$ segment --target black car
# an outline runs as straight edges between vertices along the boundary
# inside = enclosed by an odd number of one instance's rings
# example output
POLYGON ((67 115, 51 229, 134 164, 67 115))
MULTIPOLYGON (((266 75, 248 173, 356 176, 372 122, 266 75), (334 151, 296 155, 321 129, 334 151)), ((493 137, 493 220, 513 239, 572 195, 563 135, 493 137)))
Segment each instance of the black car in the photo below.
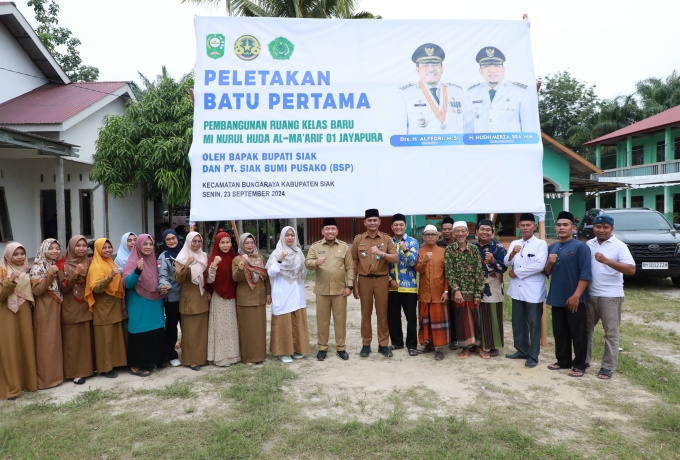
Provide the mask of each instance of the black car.
POLYGON ((622 208, 600 209, 595 208, 586 212, 585 216, 578 227, 577 234, 579 239, 591 239, 595 237, 593 230, 593 218, 600 214, 605 213, 614 217, 614 235, 628 246, 635 261, 636 267, 635 277, 652 277, 663 278, 670 277, 676 287, 680 287, 680 234, 678 230, 680 224, 670 224, 664 215, 650 208, 622 208))

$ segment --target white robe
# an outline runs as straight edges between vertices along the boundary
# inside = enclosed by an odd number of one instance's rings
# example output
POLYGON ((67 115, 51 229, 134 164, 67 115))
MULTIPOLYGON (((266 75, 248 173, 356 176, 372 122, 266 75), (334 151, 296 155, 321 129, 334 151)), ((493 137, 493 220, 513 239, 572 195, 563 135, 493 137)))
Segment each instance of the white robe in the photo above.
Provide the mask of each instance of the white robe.
POLYGON ((267 270, 271 283, 271 290, 272 302, 271 309, 272 315, 277 316, 293 312, 306 307, 306 299, 304 282, 299 284, 297 283, 289 283, 283 276, 279 276, 280 269, 280 265, 277 261, 267 270))

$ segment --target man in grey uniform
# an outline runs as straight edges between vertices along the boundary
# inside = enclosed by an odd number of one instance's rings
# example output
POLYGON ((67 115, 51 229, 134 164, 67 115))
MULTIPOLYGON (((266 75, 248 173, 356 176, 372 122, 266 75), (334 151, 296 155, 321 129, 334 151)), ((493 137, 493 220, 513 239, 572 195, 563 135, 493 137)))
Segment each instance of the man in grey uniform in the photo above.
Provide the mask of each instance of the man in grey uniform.
POLYGON ((476 57, 476 61, 480 64, 479 72, 485 81, 472 86, 467 90, 468 121, 465 132, 484 133, 497 133, 540 132, 536 103, 536 99, 532 97, 533 88, 518 82, 512 82, 504 80, 505 69, 504 64, 506 58, 500 50, 491 46, 481 48, 476 57))
POLYGON ((400 121, 399 132, 410 134, 436 134, 463 133, 465 125, 464 120, 464 109, 463 105, 465 97, 464 91, 460 86, 441 82, 445 54, 442 48, 432 43, 426 43, 417 48, 412 56, 412 60, 416 65, 416 71, 420 78, 419 82, 405 85, 400 88, 404 101, 406 110, 405 125, 400 121))

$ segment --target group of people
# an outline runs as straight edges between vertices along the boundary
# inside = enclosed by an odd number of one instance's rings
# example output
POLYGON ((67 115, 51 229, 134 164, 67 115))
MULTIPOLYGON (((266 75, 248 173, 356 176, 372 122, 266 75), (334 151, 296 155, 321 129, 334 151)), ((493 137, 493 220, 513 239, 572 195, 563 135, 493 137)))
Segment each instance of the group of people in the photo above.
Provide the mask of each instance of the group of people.
POLYGON ((597 215, 593 223, 596 237, 586 243, 574 239, 575 219, 570 212, 559 212, 555 227, 559 241, 550 245, 535 237, 537 226, 533 213, 521 213, 519 224, 521 239, 512 242, 507 250, 494 239, 495 228, 492 220, 482 219, 476 227, 476 238, 470 242, 467 222, 444 218, 441 230, 429 224, 423 230, 423 245, 406 233, 406 219, 402 213, 392 216, 392 236, 379 231, 381 221, 377 208, 365 211, 366 232, 356 236, 351 246, 337 239, 337 225, 333 218, 323 220, 323 239, 312 245, 307 256, 307 268, 316 270, 316 302, 318 325, 318 360, 326 359, 331 311, 334 321, 337 354, 343 359, 350 358, 345 350, 346 297, 352 294, 361 302, 361 357, 370 356, 372 339, 371 319, 374 309, 377 317, 378 353, 392 358, 393 351, 406 348, 410 356, 433 352, 436 360, 445 359, 444 351, 461 349, 459 357, 466 360, 472 351, 484 360, 496 357, 504 346, 503 314, 504 272, 510 276, 508 294, 512 301, 512 326, 515 352, 506 354, 508 359, 524 359, 526 368, 538 366, 544 301, 551 306, 556 362, 548 365, 551 370, 569 369, 572 377, 583 377, 592 360, 594 328, 601 320, 605 334, 605 348, 598 379, 610 379, 618 361, 618 338, 624 294, 623 274, 635 274, 635 262, 626 245, 613 235, 614 218, 606 214, 597 215), (402 328, 402 310, 407 324, 405 340, 402 328), (546 287, 547 277, 551 278, 549 292, 546 287))
POLYGON ((323 219, 322 239, 312 244, 305 258, 295 228, 283 227, 279 242, 267 261, 259 254, 255 238, 249 232, 241 234, 236 252, 232 232, 219 231, 209 255, 202 250, 203 238, 196 232, 190 232, 182 246, 173 230, 163 232, 162 253, 156 259, 154 238, 147 234, 126 233, 113 260, 113 245, 106 237, 95 240, 92 258, 88 257, 88 241, 80 234, 70 239, 63 258, 61 244, 51 237, 42 242, 31 268, 21 243, 7 244, 0 265, 0 399, 14 399, 23 391, 51 388, 70 378, 79 385, 92 375, 117 378, 116 368, 128 366, 132 375, 147 378, 157 367, 185 365, 196 371, 209 362, 222 368, 238 362, 259 366, 266 358, 266 305, 271 305, 270 352, 286 364, 303 357, 310 351, 304 284, 308 270, 315 270, 318 361, 327 359, 331 316, 334 324, 336 355, 348 361, 346 346, 347 297, 352 295, 361 301, 361 358, 371 354, 373 310, 377 319, 378 353, 391 358, 394 350, 406 348, 410 356, 433 352, 436 360, 444 360, 444 349, 461 349, 459 357, 467 360, 471 351, 484 360, 497 356, 504 345, 503 317, 504 273, 508 271, 515 353, 505 355, 509 359, 525 359, 525 367, 534 368, 539 360, 543 301, 551 305, 557 362, 547 365, 550 370, 570 369, 569 376, 582 377, 592 361, 593 331, 600 320, 605 332, 605 350, 598 378, 609 379, 617 365, 619 331, 623 298, 623 274, 634 274, 635 264, 627 246, 613 236, 614 219, 605 213, 593 219, 595 237, 586 244, 572 238, 575 217, 567 212, 559 213, 555 227, 559 241, 549 246, 534 236, 537 227, 533 213, 521 214, 519 226, 522 238, 513 242, 507 251, 494 238, 494 222, 485 218, 477 224, 475 241, 469 241, 467 222, 444 218, 441 230, 432 225, 425 226, 422 245, 406 233, 406 217, 400 213, 392 216, 392 236, 379 231, 380 217, 377 208, 365 212, 366 232, 357 235, 350 246, 339 239, 336 219, 323 219), (402 310, 407 324, 405 340, 402 329, 402 310), (551 277, 550 290, 546 293, 546 277, 551 277))
POLYGON ((234 363, 260 364, 266 359, 266 305, 272 303, 271 352, 287 363, 309 352, 304 284, 306 272, 304 257, 294 228, 286 227, 276 248, 266 263, 250 233, 241 234, 237 253, 230 232, 218 232, 210 255, 202 251, 203 239, 197 232, 190 232, 182 246, 174 230, 166 230, 162 236, 162 253, 156 259, 154 238, 147 234, 124 233, 114 260, 114 248, 110 240, 102 238, 95 240, 92 258, 88 256, 88 242, 84 236, 77 235, 70 239, 63 258, 61 244, 52 237, 43 241, 30 268, 24 247, 18 242, 7 244, 0 265, 0 399, 14 399, 23 392, 54 387, 69 379, 79 385, 95 374, 107 378, 116 378, 121 367, 127 366, 132 376, 149 377, 155 368, 182 365, 198 370, 209 362, 224 368, 234 363), (178 323, 181 329, 181 340, 178 344, 178 323))

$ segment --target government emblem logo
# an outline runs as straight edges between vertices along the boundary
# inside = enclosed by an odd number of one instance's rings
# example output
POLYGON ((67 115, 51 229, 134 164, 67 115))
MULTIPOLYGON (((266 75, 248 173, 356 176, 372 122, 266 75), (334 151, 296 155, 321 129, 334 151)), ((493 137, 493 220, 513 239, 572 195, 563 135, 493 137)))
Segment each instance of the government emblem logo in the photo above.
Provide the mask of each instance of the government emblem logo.
POLYGON ((259 42, 254 36, 250 35, 243 35, 237 39, 234 45, 234 51, 236 55, 241 59, 247 61, 251 61, 258 57, 261 51, 261 47, 259 42))
POLYGON ((217 59, 224 56, 225 43, 225 39, 224 35, 220 34, 210 34, 206 36, 206 52, 209 58, 217 59))
POLYGON ((279 37, 271 42, 268 46, 270 52, 273 59, 280 60, 288 60, 292 54, 294 50, 294 45, 287 39, 283 37, 279 37))

